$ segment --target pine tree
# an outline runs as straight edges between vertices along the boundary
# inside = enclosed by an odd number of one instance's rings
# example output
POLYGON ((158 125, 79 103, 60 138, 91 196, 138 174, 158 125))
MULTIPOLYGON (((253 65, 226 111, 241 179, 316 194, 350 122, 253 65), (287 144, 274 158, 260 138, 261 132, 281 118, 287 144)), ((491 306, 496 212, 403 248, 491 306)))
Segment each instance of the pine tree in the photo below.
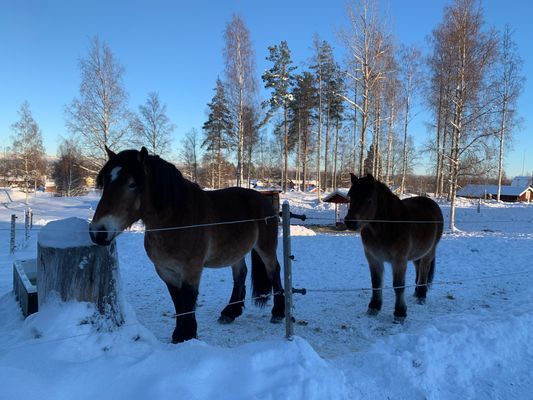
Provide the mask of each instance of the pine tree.
POLYGON ((212 169, 211 177, 212 185, 220 189, 222 182, 222 171, 223 159, 222 152, 230 148, 233 131, 233 126, 223 83, 220 79, 216 80, 215 94, 208 106, 209 111, 208 120, 203 124, 204 138, 201 147, 212 153, 214 157, 211 161, 212 169))
MULTIPOLYGON (((317 117, 316 112, 318 104, 318 93, 314 76, 310 72, 306 71, 302 75, 297 75, 295 79, 297 83, 292 93, 293 101, 290 102, 289 116, 290 118, 290 137, 294 138, 297 145, 297 164, 302 166, 301 181, 302 183, 301 190, 305 191, 307 187, 308 169, 309 154, 313 150, 314 142, 314 137, 312 134, 312 128, 316 121, 317 117)), ((296 180, 300 180, 298 175, 296 180)))
MULTIPOLYGON (((336 63, 334 63, 331 77, 326 86, 327 88, 326 94, 328 99, 327 102, 329 109, 329 119, 334 129, 333 157, 332 185, 333 189, 337 189, 337 169, 338 161, 339 135, 344 118, 344 113, 345 109, 344 104, 344 97, 346 94, 346 89, 345 84, 340 66, 336 63)), ((327 183, 327 174, 326 176, 326 185, 327 183)))
POLYGON ((292 65, 290 50, 286 41, 282 41, 279 45, 269 46, 269 55, 266 59, 274 64, 273 66, 263 74, 262 78, 265 83, 265 88, 272 90, 271 99, 264 105, 268 106, 271 113, 281 109, 283 113, 283 128, 284 136, 283 142, 284 146, 283 150, 284 160, 282 179, 282 190, 287 191, 288 158, 289 150, 288 110, 290 99, 290 91, 294 81, 293 71, 297 68, 292 65))
POLYGON ((245 160, 244 158, 245 174, 247 176, 248 188, 249 186, 252 175, 253 163, 253 153, 255 146, 258 141, 259 135, 258 123, 259 117, 257 108, 247 104, 244 109, 244 150, 245 160))
POLYGON ((335 84, 335 74, 337 66, 334 60, 332 47, 327 41, 320 41, 316 36, 314 41, 315 53, 313 60, 313 64, 310 68, 314 70, 318 84, 319 106, 318 114, 319 116, 319 125, 317 133, 317 176, 318 187, 317 192, 320 199, 320 186, 322 181, 325 190, 328 186, 328 173, 329 161, 328 163, 329 154, 330 132, 332 123, 331 112, 331 105, 336 101, 335 97, 339 95, 336 91, 335 84), (320 175, 322 136, 323 128, 325 128, 324 141, 324 179, 320 179, 320 175))

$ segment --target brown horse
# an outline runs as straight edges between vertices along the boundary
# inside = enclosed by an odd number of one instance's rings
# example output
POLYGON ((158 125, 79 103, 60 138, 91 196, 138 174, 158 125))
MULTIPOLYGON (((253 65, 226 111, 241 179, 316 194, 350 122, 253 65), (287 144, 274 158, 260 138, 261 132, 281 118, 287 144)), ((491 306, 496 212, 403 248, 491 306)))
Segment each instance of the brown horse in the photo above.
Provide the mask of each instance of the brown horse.
POLYGON ((404 298, 405 276, 408 261, 412 260, 416 269, 416 283, 415 296, 421 305, 425 302, 427 291, 434 275, 435 265, 436 247, 442 235, 443 229, 443 216, 439 206, 431 199, 419 196, 400 200, 386 185, 376 180, 371 174, 359 179, 351 173, 351 187, 349 191, 350 205, 345 221, 346 226, 352 230, 360 230, 365 253, 369 266, 373 290, 371 300, 368 307, 368 315, 375 315, 380 311, 382 304, 382 281, 385 261, 391 264, 396 298, 394 315, 396 321, 401 322, 405 319, 407 309, 404 298))
POLYGON ((90 234, 93 241, 101 245, 108 245, 120 233, 137 220, 142 220, 146 228, 144 243, 146 251, 161 279, 166 283, 176 311, 176 327, 172 336, 172 342, 177 343, 197 337, 197 325, 194 311, 196 306, 200 278, 204 267, 222 267, 231 265, 234 284, 230 302, 223 310, 219 319, 220 323, 229 323, 241 314, 244 304, 247 269, 244 256, 251 251, 253 296, 257 305, 264 306, 270 294, 274 290, 274 302, 271 322, 280 322, 284 317, 284 297, 280 276, 280 267, 276 257, 278 228, 278 213, 267 198, 253 190, 240 188, 206 191, 184 178, 174 165, 154 155, 149 155, 144 147, 140 150, 126 150, 116 154, 106 148, 109 159, 99 173, 97 179, 97 187, 103 188, 103 193, 90 226, 90 234))

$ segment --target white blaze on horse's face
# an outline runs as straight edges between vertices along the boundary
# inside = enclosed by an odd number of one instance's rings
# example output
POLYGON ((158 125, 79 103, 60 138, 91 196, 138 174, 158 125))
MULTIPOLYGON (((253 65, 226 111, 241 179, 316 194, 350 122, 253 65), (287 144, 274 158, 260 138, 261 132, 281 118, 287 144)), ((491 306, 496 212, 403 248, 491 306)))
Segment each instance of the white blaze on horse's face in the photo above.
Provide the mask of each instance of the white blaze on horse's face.
POLYGON ((116 166, 111 169, 108 175, 104 177, 103 193, 90 226, 90 235, 93 242, 102 245, 107 245, 121 233, 125 229, 140 218, 140 195, 137 184, 132 176, 127 173, 122 166, 116 166))
POLYGON ((113 182, 118 178, 119 174, 122 169, 123 168, 119 166, 114 168, 113 168, 110 174, 110 181, 113 182))

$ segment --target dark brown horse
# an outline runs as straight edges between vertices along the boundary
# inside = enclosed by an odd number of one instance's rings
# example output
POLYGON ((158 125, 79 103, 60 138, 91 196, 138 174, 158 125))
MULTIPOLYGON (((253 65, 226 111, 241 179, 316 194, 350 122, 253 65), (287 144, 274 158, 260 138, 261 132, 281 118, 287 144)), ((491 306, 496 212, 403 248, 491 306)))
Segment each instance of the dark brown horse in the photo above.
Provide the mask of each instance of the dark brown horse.
POLYGON ((241 314, 244 303, 246 274, 245 255, 251 251, 253 295, 258 305, 265 305, 269 295, 274 291, 274 302, 271 322, 280 322, 284 316, 284 298, 280 275, 280 267, 276 257, 278 228, 278 213, 264 196, 253 190, 240 188, 206 191, 184 178, 175 166, 156 156, 149 154, 144 147, 140 150, 126 150, 116 154, 107 149, 109 159, 97 176, 97 186, 104 190, 90 226, 90 234, 93 241, 101 245, 107 245, 121 232, 137 220, 142 220, 146 228, 144 244, 147 253, 162 280, 166 283, 176 310, 176 327, 172 336, 172 343, 180 342, 197 337, 197 325, 194 313, 202 271, 204 267, 232 267, 234 284, 230 302, 221 313, 220 322, 229 323, 241 314))
POLYGON ((352 230, 360 230, 365 253, 369 266, 373 290, 371 300, 368 307, 368 314, 375 315, 380 311, 382 304, 382 286, 384 262, 391 263, 396 299, 394 315, 397 322, 405 320, 407 307, 404 299, 405 275, 408 261, 412 260, 416 269, 416 283, 415 296, 420 304, 424 304, 429 285, 432 281, 435 268, 436 247, 442 235, 443 229, 443 217, 440 207, 431 199, 419 196, 400 200, 386 185, 376 180, 371 174, 359 179, 351 173, 352 185, 349 192, 350 206, 345 221, 347 227, 352 230))

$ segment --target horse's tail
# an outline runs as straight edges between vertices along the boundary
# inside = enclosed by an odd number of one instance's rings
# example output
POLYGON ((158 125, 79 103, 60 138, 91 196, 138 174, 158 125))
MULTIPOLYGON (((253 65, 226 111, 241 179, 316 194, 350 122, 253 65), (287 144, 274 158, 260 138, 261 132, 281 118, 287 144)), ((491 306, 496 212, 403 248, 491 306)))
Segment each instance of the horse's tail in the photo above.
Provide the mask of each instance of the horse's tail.
POLYGON ((435 270, 436 261, 436 257, 435 256, 431 262, 428 274, 428 282, 427 280, 428 290, 431 286, 431 284, 433 281, 435 270))
POLYGON ((255 305, 261 307, 265 306, 271 294, 273 286, 272 280, 267 271, 266 266, 256 250, 252 249, 251 254, 252 271, 251 274, 253 293, 253 297, 255 305))

